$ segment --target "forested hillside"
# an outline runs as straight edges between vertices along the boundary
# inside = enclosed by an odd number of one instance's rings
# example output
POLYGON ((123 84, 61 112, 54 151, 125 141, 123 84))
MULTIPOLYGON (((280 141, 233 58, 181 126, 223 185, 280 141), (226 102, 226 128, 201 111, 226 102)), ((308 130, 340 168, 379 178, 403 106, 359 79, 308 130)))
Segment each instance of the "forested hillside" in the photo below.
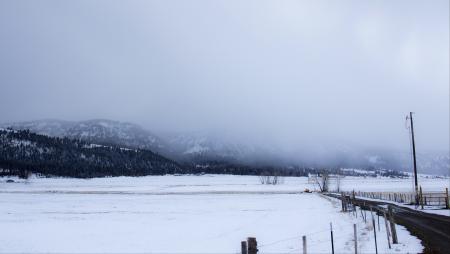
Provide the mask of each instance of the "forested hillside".
POLYGON ((64 138, 50 137, 33 133, 27 130, 20 130, 0 129, 0 172, 3 174, 18 174, 23 176, 30 172, 46 175, 52 175, 76 177, 83 177, 119 176, 124 175, 131 176, 154 175, 181 173, 181 168, 177 163, 148 150, 132 149, 122 148, 118 146, 107 146, 92 144, 83 141, 64 138))

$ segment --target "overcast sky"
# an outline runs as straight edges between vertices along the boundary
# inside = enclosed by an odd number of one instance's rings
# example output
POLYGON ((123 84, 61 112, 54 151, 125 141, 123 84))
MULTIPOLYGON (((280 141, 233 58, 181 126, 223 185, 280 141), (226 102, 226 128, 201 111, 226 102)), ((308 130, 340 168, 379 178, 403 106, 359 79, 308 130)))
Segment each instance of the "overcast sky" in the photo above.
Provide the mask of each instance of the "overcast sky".
POLYGON ((421 149, 449 150, 449 0, 417 1, 343 1, 288 1, 196 0, 144 1, 82 0, 70 1, 29 1, 1 0, 0 5, 0 122, 20 121, 47 118, 78 120, 98 118, 135 122, 151 130, 187 131, 210 130, 248 136, 258 140, 270 140, 289 147, 303 146, 312 142, 340 142, 387 148, 409 149, 404 117, 410 110, 415 112, 418 144, 421 149))

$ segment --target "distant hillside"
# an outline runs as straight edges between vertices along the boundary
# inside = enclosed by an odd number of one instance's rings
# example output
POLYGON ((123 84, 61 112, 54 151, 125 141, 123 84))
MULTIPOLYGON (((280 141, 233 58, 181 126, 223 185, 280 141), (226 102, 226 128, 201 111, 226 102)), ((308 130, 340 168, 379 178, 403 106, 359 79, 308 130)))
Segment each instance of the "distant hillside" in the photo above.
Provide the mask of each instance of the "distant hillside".
MULTIPOLYGON (((272 145, 262 137, 260 143, 256 144, 225 136, 219 133, 198 132, 164 133, 155 134, 135 124, 100 119, 76 122, 56 120, 44 120, 2 124, 3 128, 11 127, 17 130, 29 129, 30 131, 54 137, 64 137, 107 146, 118 146, 126 148, 149 150, 181 163, 195 168, 199 165, 206 170, 205 165, 209 165, 211 171, 235 165, 242 167, 267 167, 336 168, 383 169, 412 172, 411 156, 408 152, 409 148, 405 147, 403 151, 394 150, 376 149, 354 145, 349 145, 344 142, 338 142, 333 145, 315 144, 300 151, 296 150, 283 150, 283 148, 272 145)), ((445 152, 424 153, 419 147, 417 151, 418 172, 427 174, 450 175, 450 155, 445 152)))
POLYGON ((33 133, 27 130, 0 129, 0 175, 18 175, 24 177, 30 173, 36 173, 48 176, 61 176, 85 178, 111 176, 134 176, 176 174, 196 174, 200 173, 223 174, 250 175, 270 174, 296 176, 303 176, 307 174, 306 169, 277 167, 254 167, 230 163, 223 161, 212 161, 201 165, 197 164, 188 164, 180 165, 173 161, 148 150, 123 148, 115 145, 106 146, 73 139, 54 137, 33 133))
POLYGON ((228 163, 240 163, 251 164, 251 162, 265 162, 276 157, 273 152, 257 147, 237 141, 232 142, 228 139, 207 133, 198 132, 157 135, 135 124, 102 119, 97 119, 77 122, 49 119, 47 120, 42 120, 1 124, 0 127, 18 130, 29 130, 36 133, 56 137, 65 137, 103 145, 118 145, 123 147, 144 149, 153 151, 169 158, 185 163, 201 163, 213 161, 224 161, 228 163))
POLYGON ((39 173, 45 175, 51 175, 77 177, 128 176, 159 175, 166 174, 181 173, 182 169, 177 163, 152 152, 147 150, 133 149, 124 148, 117 146, 105 146, 66 138, 50 137, 33 133, 27 130, 12 130, 0 129, 0 172, 3 174, 10 173, 23 175, 27 172, 39 173))
POLYGON ((56 120, 43 120, 3 124, 1 127, 6 128, 12 128, 18 130, 29 130, 36 133, 54 137, 64 137, 86 141, 91 143, 120 145, 124 147, 145 149, 160 153, 166 149, 164 143, 159 137, 135 124, 101 119, 97 119, 79 122, 56 120))

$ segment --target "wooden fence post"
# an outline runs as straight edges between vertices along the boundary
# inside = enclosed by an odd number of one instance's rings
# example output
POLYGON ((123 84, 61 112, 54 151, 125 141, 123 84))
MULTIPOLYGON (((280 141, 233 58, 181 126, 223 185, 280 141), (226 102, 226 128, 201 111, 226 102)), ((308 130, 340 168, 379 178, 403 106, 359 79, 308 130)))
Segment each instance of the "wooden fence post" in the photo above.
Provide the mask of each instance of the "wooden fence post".
POLYGON ((396 231, 395 224, 395 222, 393 214, 392 208, 389 204, 388 206, 389 216, 390 225, 392 236, 392 240, 393 244, 397 244, 398 242, 396 231))
POLYGON ((342 191, 341 196, 342 212, 346 212, 347 210, 346 198, 344 193, 342 191))
POLYGON ((332 223, 330 223, 331 238, 332 253, 333 254, 334 254, 334 243, 333 232, 332 223))
POLYGON ((421 209, 425 208, 422 206, 424 205, 423 202, 423 197, 422 188, 420 185, 419 193, 419 197, 421 208, 421 209))
POLYGON ((375 246, 376 254, 378 254, 377 241, 376 229, 375 220, 372 212, 372 208, 371 210, 372 223, 373 227, 374 235, 375 246))
POLYGON ((390 233, 388 224, 387 220, 387 216, 385 211, 383 211, 384 219, 385 223, 385 227, 387 238, 388 245, 389 249, 391 249, 390 238, 390 233))
POLYGON ((247 242, 245 241, 241 241, 241 254, 247 254, 247 242))
POLYGON ((306 236, 304 236, 302 237, 303 247, 303 254, 307 254, 307 241, 306 236))
POLYGON ((445 203, 446 209, 450 209, 449 199, 448 188, 446 188, 445 191, 445 203))
POLYGON ((377 217, 378 231, 380 231, 380 216, 378 212, 376 212, 377 217))
POLYGON ((353 225, 354 229, 354 242, 355 254, 359 253, 357 251, 357 231, 356 224, 353 225))
POLYGON ((257 243, 256 238, 252 237, 248 237, 247 241, 248 249, 248 254, 257 254, 258 249, 257 248, 257 243))
POLYGON ((250 254, 256 254, 258 250, 257 247, 257 243, 256 238, 252 237, 248 237, 247 240, 247 253, 250 254))

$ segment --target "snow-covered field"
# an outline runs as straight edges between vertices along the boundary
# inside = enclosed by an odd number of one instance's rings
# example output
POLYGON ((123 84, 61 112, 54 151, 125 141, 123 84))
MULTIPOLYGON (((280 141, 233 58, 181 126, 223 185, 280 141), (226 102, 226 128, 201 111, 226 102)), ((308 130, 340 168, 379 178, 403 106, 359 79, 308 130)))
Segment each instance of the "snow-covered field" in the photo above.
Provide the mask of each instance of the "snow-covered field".
MULTIPOLYGON (((241 241, 250 236, 257 237, 260 253, 300 253, 302 235, 307 235, 308 253, 329 253, 331 249, 329 223, 332 222, 335 230, 335 248, 337 253, 353 253, 353 223, 358 224, 359 248, 362 253, 375 252, 372 226, 361 221, 361 215, 357 218, 340 212, 340 204, 334 200, 317 194, 299 193, 306 188, 314 189, 314 185, 308 184, 307 178, 285 178, 285 184, 274 186, 261 185, 257 176, 230 176, 206 175, 202 176, 168 176, 100 178, 87 180, 56 178, 38 178, 6 184, 6 178, 0 178, 0 253, 22 252, 33 253, 51 252, 90 253, 118 252, 187 253, 239 253, 241 241)), ((401 226, 397 227, 400 243, 389 250, 384 229, 384 222, 381 218, 381 231, 377 231, 380 253, 413 253, 422 251, 421 242, 401 226)), ((392 183, 398 188, 410 189, 410 180, 371 179, 377 183, 372 184, 368 178, 346 178, 342 183, 342 188, 352 189, 359 185, 371 190, 386 190, 392 183), (360 185, 361 180, 368 181, 360 185)), ((439 180, 428 185, 440 189, 446 185, 439 180)))
MULTIPOLYGON (((32 178, 28 180, 23 180, 13 179, 21 183, 14 183, 4 184, 7 178, 0 178, 0 192, 6 192, 10 191, 17 192, 92 192, 94 193, 105 192, 153 194, 171 194, 175 193, 186 194, 211 192, 209 193, 258 192, 302 192, 307 188, 311 190, 316 190, 317 186, 308 182, 308 177, 285 177, 283 184, 274 186, 272 185, 261 185, 258 176, 212 175, 195 176, 185 175, 178 176, 168 175, 165 176, 131 177, 98 178, 90 179, 50 178, 32 178)), ((346 191, 396 191, 400 192, 413 191, 413 179, 358 177, 345 177, 341 179, 340 189, 346 191)), ((450 178, 438 178, 434 179, 421 177, 418 182, 422 187, 424 191, 442 191, 450 185, 450 178)), ((335 187, 335 181, 331 180, 330 185, 332 191, 335 187)))

